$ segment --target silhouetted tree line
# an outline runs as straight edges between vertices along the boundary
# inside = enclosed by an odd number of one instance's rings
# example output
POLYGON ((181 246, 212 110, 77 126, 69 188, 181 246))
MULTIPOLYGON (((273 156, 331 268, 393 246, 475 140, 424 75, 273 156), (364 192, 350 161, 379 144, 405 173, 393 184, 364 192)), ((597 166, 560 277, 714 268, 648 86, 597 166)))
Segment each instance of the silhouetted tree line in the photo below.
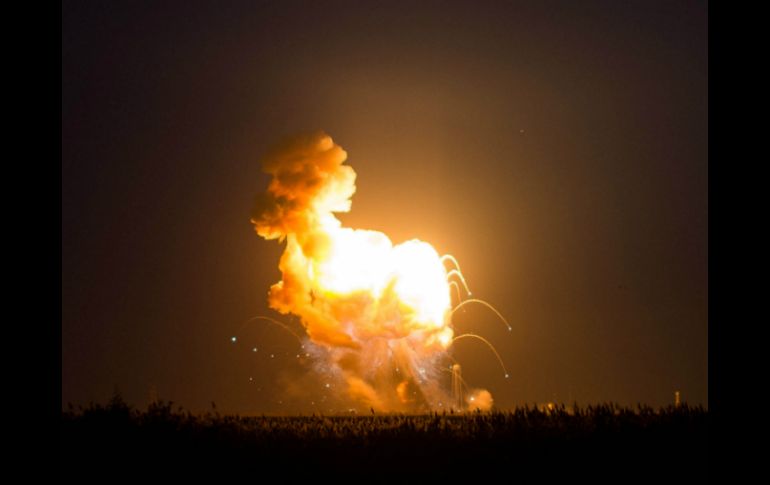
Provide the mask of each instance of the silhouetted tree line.
POLYGON ((117 395, 106 405, 93 404, 61 413, 61 469, 63 478, 105 481, 120 478, 147 480, 180 478, 224 480, 238 476, 258 482, 282 483, 302 478, 332 477, 363 483, 398 480, 409 482, 424 478, 485 480, 503 476, 505 483, 574 479, 618 483, 694 483, 707 477, 708 410, 686 405, 656 409, 641 405, 634 409, 608 404, 566 408, 563 404, 548 411, 526 406, 508 412, 416 415, 327 416, 319 415, 289 417, 222 415, 215 411, 197 415, 164 401, 151 404, 145 412, 130 407, 117 395))

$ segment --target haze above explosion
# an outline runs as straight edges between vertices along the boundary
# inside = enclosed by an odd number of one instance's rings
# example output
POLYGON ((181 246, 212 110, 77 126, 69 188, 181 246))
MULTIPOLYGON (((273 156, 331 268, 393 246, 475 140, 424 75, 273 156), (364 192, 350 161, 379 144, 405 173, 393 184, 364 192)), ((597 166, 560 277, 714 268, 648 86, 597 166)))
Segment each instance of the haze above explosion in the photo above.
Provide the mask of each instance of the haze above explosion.
POLYGON ((344 227, 334 214, 350 211, 356 176, 353 168, 345 164, 347 153, 324 132, 293 138, 273 149, 263 159, 263 170, 273 177, 266 192, 258 196, 252 214, 252 221, 258 234, 268 240, 287 241, 279 265, 283 278, 269 289, 269 306, 281 313, 299 316, 309 338, 318 348, 314 355, 323 362, 323 368, 344 381, 350 398, 379 410, 413 410, 432 407, 448 397, 440 385, 440 378, 454 334, 451 324, 450 272, 461 276, 457 270, 446 271, 444 260, 430 244, 414 239, 395 245, 382 232, 344 227))

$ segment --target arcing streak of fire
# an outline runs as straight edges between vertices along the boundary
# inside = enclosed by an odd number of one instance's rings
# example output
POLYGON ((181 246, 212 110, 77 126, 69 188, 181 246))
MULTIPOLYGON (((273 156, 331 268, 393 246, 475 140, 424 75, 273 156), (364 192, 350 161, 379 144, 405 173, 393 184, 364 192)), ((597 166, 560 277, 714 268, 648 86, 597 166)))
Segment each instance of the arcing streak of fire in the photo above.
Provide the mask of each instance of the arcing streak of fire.
POLYGON ((286 241, 286 247, 279 264, 283 279, 270 288, 268 300, 270 307, 281 313, 299 316, 310 340, 324 349, 325 368, 330 369, 345 380, 348 397, 379 410, 413 410, 447 398, 440 384, 441 362, 452 342, 450 286, 442 259, 431 244, 415 239, 396 245, 382 232, 343 227, 334 213, 349 212, 357 174, 346 163, 347 153, 322 131, 293 139, 273 149, 263 160, 263 170, 273 177, 266 192, 259 195, 252 213, 252 222, 262 238, 286 241))

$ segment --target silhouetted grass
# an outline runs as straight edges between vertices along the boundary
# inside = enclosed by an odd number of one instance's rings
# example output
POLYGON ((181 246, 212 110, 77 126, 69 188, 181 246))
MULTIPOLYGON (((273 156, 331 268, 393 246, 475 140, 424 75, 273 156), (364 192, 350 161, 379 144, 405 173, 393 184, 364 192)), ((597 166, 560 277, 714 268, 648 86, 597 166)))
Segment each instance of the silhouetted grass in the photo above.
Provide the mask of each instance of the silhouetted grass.
POLYGON ((115 477, 149 479, 160 474, 167 478, 225 478, 237 475, 263 482, 276 472, 286 480, 334 475, 359 482, 414 481, 419 477, 485 480, 500 476, 507 482, 523 478, 548 482, 558 478, 576 478, 617 483, 682 480, 687 484, 706 477, 709 413, 701 407, 680 406, 654 410, 643 405, 633 410, 608 403, 569 410, 560 405, 548 412, 525 406, 509 412, 456 414, 406 415, 267 417, 222 416, 217 413, 192 414, 161 401, 142 411, 130 408, 118 396, 105 406, 93 404, 84 409, 61 413, 61 467, 66 478, 92 478, 110 480, 115 477))

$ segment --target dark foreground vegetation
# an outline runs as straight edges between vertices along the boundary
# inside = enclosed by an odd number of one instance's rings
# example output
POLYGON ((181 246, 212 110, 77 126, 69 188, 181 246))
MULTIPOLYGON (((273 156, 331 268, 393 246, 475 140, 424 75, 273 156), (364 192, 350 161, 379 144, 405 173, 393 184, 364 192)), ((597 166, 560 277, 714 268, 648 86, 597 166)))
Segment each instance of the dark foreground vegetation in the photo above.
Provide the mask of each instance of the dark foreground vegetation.
POLYGON ((566 478, 571 483, 697 483, 706 480, 709 415, 705 409, 683 406, 655 410, 642 406, 630 409, 608 404, 571 409, 560 407, 547 411, 524 407, 509 412, 456 414, 345 416, 256 417, 220 416, 217 412, 195 415, 166 403, 154 403, 145 412, 133 409, 116 397, 109 404, 61 413, 61 470, 63 478, 96 480, 102 483, 135 479, 153 483, 158 479, 212 480, 216 483, 231 483, 234 476, 250 483, 291 483, 297 480, 331 478, 360 483, 385 482, 413 482, 425 479, 474 480, 470 483, 548 483, 566 478))

